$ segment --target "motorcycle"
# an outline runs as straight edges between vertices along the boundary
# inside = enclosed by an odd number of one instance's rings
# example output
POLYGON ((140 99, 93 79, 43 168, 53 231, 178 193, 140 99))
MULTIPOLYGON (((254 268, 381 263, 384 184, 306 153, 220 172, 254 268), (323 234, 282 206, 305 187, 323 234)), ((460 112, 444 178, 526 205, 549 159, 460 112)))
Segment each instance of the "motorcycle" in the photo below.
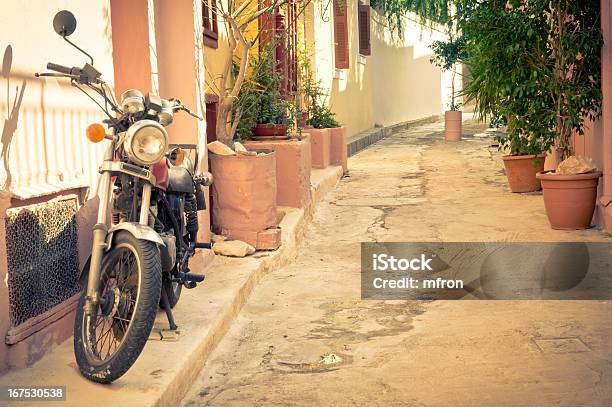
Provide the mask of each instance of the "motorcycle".
POLYGON ((91 381, 108 384, 125 374, 142 352, 152 330, 158 308, 164 308, 171 330, 177 329, 172 312, 180 297, 182 288, 193 288, 205 278, 189 271, 189 261, 197 249, 210 248, 210 243, 197 242, 198 223, 197 212, 206 209, 203 187, 212 184, 212 174, 195 175, 198 154, 196 145, 171 145, 165 127, 171 124, 175 113, 182 112, 203 120, 176 99, 162 99, 154 93, 143 94, 134 88, 124 92, 119 104, 95 67, 93 57, 66 38, 76 30, 76 20, 73 14, 65 10, 57 13, 53 21, 54 30, 66 41, 91 59, 81 68, 48 63, 47 69, 54 72, 36 73, 36 77, 57 77, 70 79, 71 84, 93 100, 108 117, 103 121, 108 129, 98 123, 87 126, 87 137, 91 142, 110 141, 99 170, 100 177, 98 193, 100 200, 96 223, 94 227, 91 257, 82 278, 83 292, 76 310, 74 330, 74 351, 80 372, 91 381), (102 99, 101 104, 91 93, 102 99))

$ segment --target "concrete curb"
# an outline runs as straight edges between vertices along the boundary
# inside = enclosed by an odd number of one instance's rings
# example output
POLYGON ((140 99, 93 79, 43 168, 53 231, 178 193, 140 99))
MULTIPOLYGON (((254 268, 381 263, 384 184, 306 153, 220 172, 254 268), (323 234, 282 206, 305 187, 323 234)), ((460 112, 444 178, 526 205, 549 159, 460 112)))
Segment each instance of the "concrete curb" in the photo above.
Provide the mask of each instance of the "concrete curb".
POLYGON ((353 136, 347 141, 347 151, 349 157, 361 151, 375 143, 400 131, 423 125, 424 124, 436 122, 443 119, 443 115, 433 115, 425 118, 404 122, 390 126, 371 129, 353 136))
MULTIPOLYGON (((4 385, 66 386, 66 405, 106 406, 110 403, 119 405, 177 406, 192 385, 210 354, 223 337, 253 290, 265 273, 291 261, 297 254, 297 247, 303 236, 317 204, 337 183, 343 175, 342 167, 335 166, 320 170, 313 170, 311 180, 313 196, 312 203, 306 210, 286 207, 280 208, 285 214, 281 222, 283 245, 275 252, 258 252, 251 256, 239 259, 216 256, 214 263, 207 271, 207 279, 203 285, 193 290, 184 290, 180 301, 175 310, 175 316, 181 332, 177 341, 150 340, 138 360, 126 375, 111 385, 100 385, 87 381, 77 371, 72 348, 72 341, 68 340, 31 367, 8 373, 1 378, 4 385)), ((163 313, 158 313, 156 328, 167 328, 167 322, 163 313)), ((195 260, 193 270, 199 273, 195 260)))

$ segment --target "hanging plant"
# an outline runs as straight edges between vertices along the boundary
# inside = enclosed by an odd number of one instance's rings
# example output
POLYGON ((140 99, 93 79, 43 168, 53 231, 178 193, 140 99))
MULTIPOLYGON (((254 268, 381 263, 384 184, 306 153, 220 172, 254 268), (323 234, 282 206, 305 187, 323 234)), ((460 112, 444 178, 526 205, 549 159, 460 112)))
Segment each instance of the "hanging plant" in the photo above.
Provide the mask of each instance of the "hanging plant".
POLYGON ((408 13, 412 12, 417 15, 421 23, 426 24, 438 23, 445 24, 449 19, 450 15, 449 10, 452 0, 371 0, 370 4, 386 21, 388 27, 392 34, 403 37, 403 19, 408 13))

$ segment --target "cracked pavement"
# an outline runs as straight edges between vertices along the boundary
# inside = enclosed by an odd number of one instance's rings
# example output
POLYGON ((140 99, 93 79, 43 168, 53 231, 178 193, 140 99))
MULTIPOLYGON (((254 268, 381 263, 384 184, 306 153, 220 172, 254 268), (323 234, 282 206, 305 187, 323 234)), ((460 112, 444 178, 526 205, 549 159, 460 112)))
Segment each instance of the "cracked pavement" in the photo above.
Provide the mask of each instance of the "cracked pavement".
POLYGON ((540 194, 511 194, 507 185, 499 152, 490 146, 491 139, 470 136, 483 128, 470 123, 464 127, 465 140, 456 144, 443 142, 443 123, 432 123, 398 133, 353 156, 349 162, 350 176, 343 179, 335 190, 318 206, 295 261, 264 276, 183 401, 184 406, 270 405, 499 406, 612 406, 612 329, 609 318, 612 307, 608 301, 360 301, 360 241, 611 241, 598 230, 568 232, 550 230, 540 194), (336 355, 333 364, 321 363, 322 356, 336 355))

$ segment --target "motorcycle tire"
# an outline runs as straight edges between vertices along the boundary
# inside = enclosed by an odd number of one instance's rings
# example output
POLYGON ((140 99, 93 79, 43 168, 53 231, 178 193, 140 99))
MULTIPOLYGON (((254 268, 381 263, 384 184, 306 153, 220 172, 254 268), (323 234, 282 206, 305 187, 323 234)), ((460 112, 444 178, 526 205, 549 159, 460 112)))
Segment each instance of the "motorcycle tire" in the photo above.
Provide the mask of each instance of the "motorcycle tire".
POLYGON ((137 239, 127 231, 120 231, 114 236, 113 247, 104 255, 100 276, 100 303, 96 306, 91 316, 85 316, 84 309, 86 291, 85 287, 76 311, 74 331, 74 350, 80 373, 91 381, 107 384, 113 382, 127 372, 137 359, 144 348, 154 324, 160 298, 162 279, 162 269, 159 249, 154 242, 137 239), (110 322, 106 331, 106 322, 110 322))

